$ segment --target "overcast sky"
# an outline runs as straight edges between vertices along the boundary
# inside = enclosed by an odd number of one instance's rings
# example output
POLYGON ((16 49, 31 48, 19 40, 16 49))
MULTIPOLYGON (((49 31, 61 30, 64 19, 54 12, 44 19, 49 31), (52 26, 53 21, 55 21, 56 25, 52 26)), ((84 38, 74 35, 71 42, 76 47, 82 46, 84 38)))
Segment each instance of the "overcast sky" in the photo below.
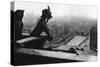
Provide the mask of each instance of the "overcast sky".
POLYGON ((86 17, 94 19, 97 19, 97 8, 92 6, 88 6, 78 5, 70 5, 56 4, 43 3, 39 3, 27 2, 17 2, 19 1, 15 2, 15 10, 20 9, 21 9, 25 10, 25 14, 28 13, 33 13, 34 17, 36 15, 40 16, 42 12, 41 11, 46 8, 47 8, 47 5, 49 5, 52 13, 53 17, 67 17, 65 16, 70 17, 70 16, 81 17, 86 17))

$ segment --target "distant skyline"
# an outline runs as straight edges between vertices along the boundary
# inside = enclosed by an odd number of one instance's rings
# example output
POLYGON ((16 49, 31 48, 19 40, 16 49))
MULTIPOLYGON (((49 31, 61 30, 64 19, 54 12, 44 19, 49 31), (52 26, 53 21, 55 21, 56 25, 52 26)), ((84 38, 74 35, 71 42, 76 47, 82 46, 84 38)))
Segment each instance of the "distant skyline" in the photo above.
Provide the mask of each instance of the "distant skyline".
POLYGON ((26 12, 24 12, 24 17, 27 13, 31 14, 31 12, 33 16, 40 16, 42 14, 42 10, 47 8, 47 5, 49 5, 53 16, 53 18, 60 17, 69 17, 73 16, 78 17, 84 17, 88 18, 97 19, 97 8, 92 6, 88 6, 78 5, 70 5, 56 4, 42 3, 37 3, 29 2, 15 1, 15 10, 22 9, 26 12))

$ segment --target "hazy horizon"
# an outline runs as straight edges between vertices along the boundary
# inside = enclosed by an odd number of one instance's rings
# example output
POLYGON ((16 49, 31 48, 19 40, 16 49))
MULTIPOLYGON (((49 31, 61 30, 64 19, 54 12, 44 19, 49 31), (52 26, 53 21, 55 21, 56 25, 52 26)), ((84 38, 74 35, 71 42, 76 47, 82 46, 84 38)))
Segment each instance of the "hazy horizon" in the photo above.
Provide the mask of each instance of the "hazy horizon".
POLYGON ((57 26, 59 27, 64 25, 64 27, 70 27, 70 29, 75 30, 79 30, 80 28, 85 29, 85 30, 90 28, 92 25, 96 25, 97 23, 97 8, 92 6, 75 5, 69 5, 57 4, 41 3, 24 2, 22 2, 16 1, 15 4, 15 11, 19 9, 24 10, 24 16, 23 18, 24 28, 30 28, 34 29, 34 28, 39 17, 41 16, 42 12, 43 9, 47 9, 47 5, 51 6, 50 7, 50 9, 52 13, 53 18, 49 20, 48 26, 49 28, 53 26, 54 24, 57 28, 57 26))

